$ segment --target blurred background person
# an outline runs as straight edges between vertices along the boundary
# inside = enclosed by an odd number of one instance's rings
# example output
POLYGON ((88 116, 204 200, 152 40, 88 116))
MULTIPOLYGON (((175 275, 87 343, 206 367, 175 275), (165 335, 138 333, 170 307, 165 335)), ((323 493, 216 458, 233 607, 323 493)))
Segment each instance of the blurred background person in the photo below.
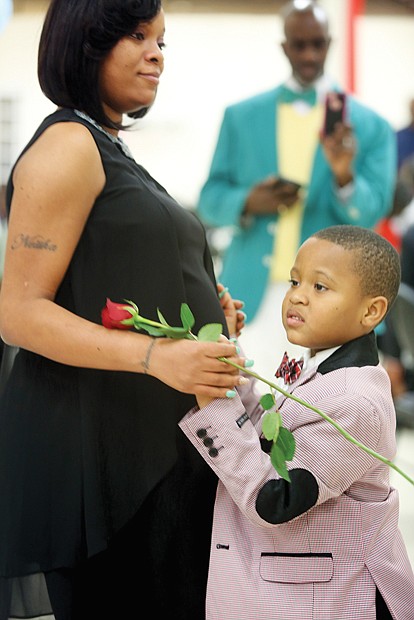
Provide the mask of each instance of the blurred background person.
MULTIPOLYGON (((391 309, 390 314, 385 323, 385 327, 384 332, 378 335, 378 343, 379 349, 382 355, 382 363, 390 378, 393 397, 397 399, 407 393, 414 391, 414 369, 412 356, 406 353, 410 347, 408 342, 403 342, 396 332, 395 327, 395 320, 393 308, 391 309)), ((414 222, 406 228, 406 230, 401 234, 400 243, 401 277, 401 282, 411 287, 414 293, 414 222)), ((412 414, 412 427, 414 427, 414 408, 412 414)), ((397 424, 398 422, 398 407, 397 409, 397 424)))
MULTIPOLYGON (((414 99, 411 99, 409 107, 412 122, 403 129, 396 131, 397 147, 397 179, 394 192, 393 207, 390 213, 377 224, 376 231, 389 240, 400 254, 402 270, 402 282, 414 287, 414 266, 412 246, 414 238, 414 99)), ((404 352, 405 343, 401 342, 395 333, 393 316, 395 312, 391 311, 378 331, 378 346, 382 357, 381 361, 389 376, 393 395, 395 400, 414 388, 412 361, 404 352)))
POLYGON ((397 131, 396 136, 397 134, 398 166, 399 169, 407 158, 414 154, 414 98, 409 101, 409 115, 410 117, 409 124, 397 131))
POLYGON ((414 224, 412 224, 406 231, 403 236, 402 241, 401 257, 402 281, 410 286, 414 289, 414 224))
POLYGON ((404 430, 414 431, 414 332, 413 328, 414 310, 414 223, 407 228, 402 236, 400 259, 401 263, 401 278, 402 286, 396 306, 392 308, 387 325, 387 332, 390 337, 394 337, 396 345, 392 350, 387 349, 383 364, 389 375, 393 394, 397 420, 397 428, 400 442, 404 430))
POLYGON ((340 91, 337 82, 325 73, 324 68, 331 41, 328 19, 323 7, 307 0, 290 2, 282 10, 285 38, 281 46, 293 70, 287 80, 273 89, 226 107, 208 177, 199 193, 198 214, 207 225, 214 227, 233 227, 234 231, 229 245, 224 254, 220 278, 234 296, 244 300, 247 322, 240 343, 254 353, 255 370, 268 378, 272 376, 285 350, 292 354, 301 355, 301 350, 287 342, 282 326, 280 314, 281 301, 288 286, 289 270, 298 247, 307 237, 320 228, 336 224, 353 224, 371 228, 391 210, 396 172, 396 144, 395 133, 387 121, 351 96, 346 97, 344 122, 338 122, 329 135, 322 134, 326 94, 340 91))

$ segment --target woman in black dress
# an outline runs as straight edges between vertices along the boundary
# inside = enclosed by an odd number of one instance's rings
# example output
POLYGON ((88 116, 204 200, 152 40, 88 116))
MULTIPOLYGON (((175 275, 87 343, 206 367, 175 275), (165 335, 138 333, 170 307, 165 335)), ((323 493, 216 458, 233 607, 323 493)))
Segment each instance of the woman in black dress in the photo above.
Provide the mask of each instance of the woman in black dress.
POLYGON ((0 305, 0 326, 3 340, 19 349, 0 399, 0 618, 26 618, 54 613, 56 620, 149 617, 189 620, 204 619, 204 599, 216 479, 182 435, 176 423, 195 402, 194 391, 222 398, 241 381, 236 370, 216 358, 223 355, 243 365, 232 342, 204 343, 187 340, 155 339, 135 331, 107 330, 101 323, 101 311, 108 298, 119 303, 128 298, 138 303, 142 315, 157 320, 157 306, 171 325, 180 325, 180 303, 187 302, 196 317, 195 334, 204 323, 220 322, 228 334, 204 231, 197 218, 177 204, 143 167, 136 163, 118 135, 125 116, 142 117, 153 103, 163 68, 164 15, 159 0, 51 0, 39 47, 39 81, 46 96, 59 107, 44 120, 16 162, 7 189, 9 231, 0 305))

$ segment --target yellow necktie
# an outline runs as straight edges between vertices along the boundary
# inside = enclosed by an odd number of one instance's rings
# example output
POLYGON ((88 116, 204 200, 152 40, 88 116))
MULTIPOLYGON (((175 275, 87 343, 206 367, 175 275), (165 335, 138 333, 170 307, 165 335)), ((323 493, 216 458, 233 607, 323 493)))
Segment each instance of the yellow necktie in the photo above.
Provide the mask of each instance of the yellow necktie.
POLYGON ((318 105, 311 107, 302 104, 282 104, 276 107, 278 133, 276 139, 280 175, 300 183, 302 187, 299 194, 299 199, 294 205, 279 216, 276 226, 270 277, 272 281, 289 281, 290 271, 299 245, 303 210, 303 204, 312 171, 314 155, 319 139, 319 132, 322 125, 323 113, 323 105, 318 105))

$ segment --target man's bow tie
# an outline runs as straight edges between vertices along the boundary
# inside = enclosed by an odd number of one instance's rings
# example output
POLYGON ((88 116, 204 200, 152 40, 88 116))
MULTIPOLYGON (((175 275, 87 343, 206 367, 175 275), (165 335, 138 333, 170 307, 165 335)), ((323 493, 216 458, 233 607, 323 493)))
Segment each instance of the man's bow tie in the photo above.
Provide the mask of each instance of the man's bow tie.
POLYGON ((281 103, 290 104, 297 101, 305 101, 308 105, 313 107, 317 102, 317 96, 316 92, 314 88, 310 88, 306 90, 298 92, 292 90, 285 86, 282 86, 280 91, 279 100, 281 103))
POLYGON ((291 384, 299 378, 304 362, 303 357, 298 360, 292 359, 291 361, 285 351, 282 361, 275 374, 276 378, 283 378, 285 384, 291 384))

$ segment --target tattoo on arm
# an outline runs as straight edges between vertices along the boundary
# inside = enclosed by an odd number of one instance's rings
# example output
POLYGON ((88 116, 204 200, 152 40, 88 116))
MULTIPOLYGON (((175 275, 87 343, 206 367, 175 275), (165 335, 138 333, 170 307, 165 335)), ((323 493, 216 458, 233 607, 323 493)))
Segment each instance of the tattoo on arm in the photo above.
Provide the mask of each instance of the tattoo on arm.
POLYGON ((30 236, 22 233, 13 240, 11 245, 11 249, 14 250, 21 248, 25 248, 41 250, 47 250, 53 252, 57 251, 57 244, 52 243, 50 239, 45 239, 42 235, 30 236))

